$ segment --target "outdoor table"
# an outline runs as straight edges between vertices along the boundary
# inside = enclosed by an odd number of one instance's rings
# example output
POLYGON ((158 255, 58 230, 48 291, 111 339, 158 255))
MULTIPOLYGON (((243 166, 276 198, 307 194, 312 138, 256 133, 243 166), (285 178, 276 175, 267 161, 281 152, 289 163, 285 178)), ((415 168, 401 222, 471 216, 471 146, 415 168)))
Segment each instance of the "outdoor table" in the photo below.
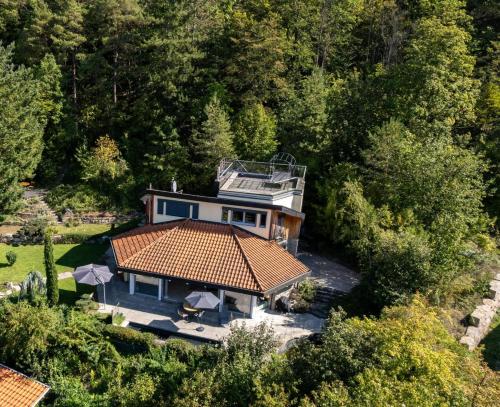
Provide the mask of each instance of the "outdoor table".
POLYGON ((193 308, 191 307, 189 303, 185 302, 183 304, 183 310, 188 313, 191 314, 195 314, 199 313, 199 309, 193 308))

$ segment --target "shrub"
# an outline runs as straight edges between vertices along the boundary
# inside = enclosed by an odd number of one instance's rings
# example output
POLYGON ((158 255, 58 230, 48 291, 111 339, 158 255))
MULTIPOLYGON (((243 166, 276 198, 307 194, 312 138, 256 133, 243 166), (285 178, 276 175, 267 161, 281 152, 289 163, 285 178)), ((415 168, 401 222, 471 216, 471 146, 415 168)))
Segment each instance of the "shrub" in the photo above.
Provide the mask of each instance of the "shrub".
POLYGON ((8 251, 6 254, 6 259, 9 266, 10 266, 14 265, 17 259, 17 255, 16 253, 12 251, 8 251))
POLYGON ((140 353, 148 351, 154 346, 154 335, 147 333, 142 333, 133 329, 112 325, 107 325, 104 330, 105 335, 107 335, 109 339, 117 349, 123 353, 140 353))
POLYGON ((301 297, 304 301, 309 302, 309 303, 313 301, 315 296, 317 287, 314 281, 307 279, 300 283, 298 287, 298 291, 301 297))
POLYGON ((46 218, 41 218, 37 218, 31 219, 22 226, 18 232, 20 235, 32 238, 42 238, 44 235, 48 225, 48 222, 46 218))
POLYGON ((69 209, 76 213, 109 209, 112 205, 108 198, 102 194, 99 193, 89 186, 87 185, 81 184, 79 185, 60 185, 49 192, 46 196, 46 201, 52 209, 61 214, 67 209, 69 209))
POLYGON ((75 307, 85 313, 90 313, 91 311, 95 311, 99 308, 99 304, 96 302, 88 298, 81 298, 75 302, 75 307))
POLYGON ((93 237, 93 235, 86 233, 64 233, 62 234, 61 234, 57 241, 57 243, 62 244, 78 244, 86 242, 88 240, 93 237))
POLYGON ((79 218, 77 217, 72 217, 68 219, 67 219, 64 224, 67 227, 75 227, 81 224, 81 222, 79 218))
POLYGON ((115 325, 119 326, 125 321, 125 317, 121 312, 120 314, 119 312, 112 315, 112 321, 113 325, 115 325))

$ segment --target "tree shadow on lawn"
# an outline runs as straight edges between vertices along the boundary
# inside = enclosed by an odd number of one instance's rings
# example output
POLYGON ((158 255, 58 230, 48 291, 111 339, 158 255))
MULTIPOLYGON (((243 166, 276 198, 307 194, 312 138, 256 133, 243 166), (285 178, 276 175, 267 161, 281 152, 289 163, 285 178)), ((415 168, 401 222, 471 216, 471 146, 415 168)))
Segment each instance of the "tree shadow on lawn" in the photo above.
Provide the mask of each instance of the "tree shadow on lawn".
POLYGON ((98 263, 101 261, 104 254, 109 246, 108 243, 98 244, 90 244, 84 243, 79 245, 72 248, 62 255, 56 262, 57 266, 58 265, 74 268, 91 263, 98 263))
POLYGON ((0 263, 0 268, 4 268, 9 267, 9 264, 7 263, 0 263))
POLYGON ((93 286, 76 283, 73 278, 67 278, 69 279, 59 280, 59 303, 68 305, 72 307, 79 298, 84 294, 94 293, 95 287, 93 286))

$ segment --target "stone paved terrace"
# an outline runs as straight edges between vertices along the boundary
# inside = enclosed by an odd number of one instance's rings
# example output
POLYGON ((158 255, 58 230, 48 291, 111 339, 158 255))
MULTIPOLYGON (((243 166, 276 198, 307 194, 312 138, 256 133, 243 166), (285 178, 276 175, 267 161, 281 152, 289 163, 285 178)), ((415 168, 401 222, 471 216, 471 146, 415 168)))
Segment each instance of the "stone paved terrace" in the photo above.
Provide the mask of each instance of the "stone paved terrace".
MULTIPOLYGON (((222 326, 219 322, 219 313, 214 311, 206 311, 201 321, 204 331, 200 332, 195 329, 200 326, 195 318, 189 321, 182 320, 177 313, 179 303, 174 302, 158 301, 155 297, 137 293, 133 295, 128 294, 128 285, 115 277, 110 283, 106 284, 106 300, 108 305, 104 308, 102 287, 98 287, 98 295, 101 308, 101 312, 119 312, 123 314, 128 322, 134 325, 140 325, 147 328, 162 331, 168 334, 187 338, 220 342, 230 331, 229 324, 222 326)), ((230 324, 244 324, 248 327, 252 327, 263 321, 272 326, 283 348, 291 340, 320 332, 325 320, 310 314, 285 314, 268 310, 259 310, 255 319, 248 319, 235 317, 230 324)))

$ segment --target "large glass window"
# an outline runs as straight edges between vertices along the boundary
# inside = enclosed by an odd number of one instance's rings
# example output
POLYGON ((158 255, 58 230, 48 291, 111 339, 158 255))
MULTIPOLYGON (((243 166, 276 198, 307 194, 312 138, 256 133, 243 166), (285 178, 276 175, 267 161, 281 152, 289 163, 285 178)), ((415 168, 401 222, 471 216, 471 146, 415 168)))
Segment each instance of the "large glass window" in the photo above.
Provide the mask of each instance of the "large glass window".
POLYGON ((266 227, 267 217, 266 213, 263 213, 255 211, 235 208, 222 208, 222 214, 221 221, 224 223, 228 223, 230 218, 232 223, 239 223, 250 226, 257 227, 257 215, 260 214, 260 227, 266 227), (230 214, 231 211, 231 217, 230 214))
POLYGON ((260 216, 260 222, 259 226, 262 228, 265 228, 267 223, 267 215, 266 213, 262 213, 260 216))
POLYGON ((244 211, 240 210, 234 210, 233 208, 232 212, 232 216, 231 218, 232 222, 238 222, 243 223, 244 219, 244 211))
POLYGON ((192 217, 197 220, 198 218, 199 205, 188 202, 162 199, 158 199, 157 214, 171 216, 186 218, 190 218, 190 208, 192 208, 192 217))
POLYGON ((247 224, 254 226, 256 226, 256 218, 257 214, 254 212, 245 212, 244 219, 244 223, 247 224))

